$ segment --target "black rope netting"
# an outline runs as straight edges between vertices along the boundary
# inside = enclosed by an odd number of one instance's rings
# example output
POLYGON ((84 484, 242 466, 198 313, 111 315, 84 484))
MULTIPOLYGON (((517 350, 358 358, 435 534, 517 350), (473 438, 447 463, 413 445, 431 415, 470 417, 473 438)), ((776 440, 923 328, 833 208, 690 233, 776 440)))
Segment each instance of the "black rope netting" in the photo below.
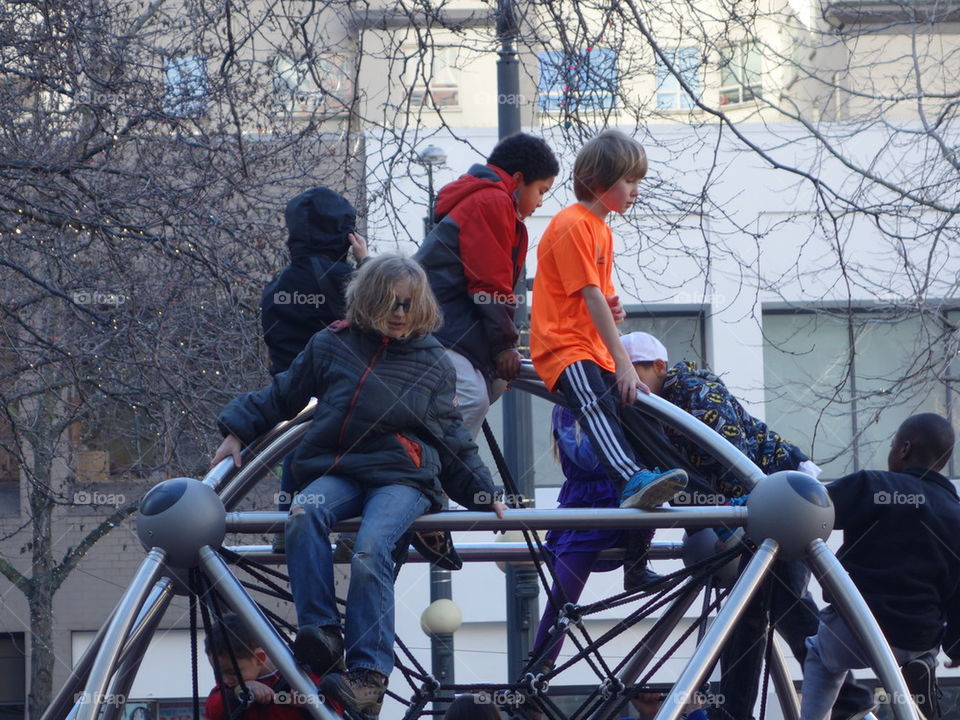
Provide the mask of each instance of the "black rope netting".
MULTIPOLYGON (((404 720, 412 720, 434 713, 426 706, 456 693, 484 693, 502 707, 524 717, 522 706, 531 707, 547 720, 582 720, 609 702, 625 703, 629 698, 649 687, 652 678, 695 630, 701 639, 710 613, 717 611, 727 592, 714 588, 712 579, 718 570, 743 551, 735 547, 669 574, 641 589, 627 590, 588 604, 573 603, 566 597, 538 534, 525 529, 521 530, 540 583, 557 612, 555 622, 543 651, 529 657, 520 677, 509 683, 441 683, 426 669, 400 637, 396 637, 395 666, 408 685, 409 698, 392 689, 387 694, 405 707, 404 720), (603 652, 607 645, 659 611, 705 591, 702 610, 659 656, 654 663, 650 645, 656 634, 664 631, 655 623, 612 668, 603 652), (547 693, 551 680, 578 663, 586 663, 597 679, 596 687, 571 714, 567 715, 547 693), (586 619, 601 612, 631 604, 638 604, 629 614, 594 639, 585 626, 586 619), (560 665, 544 664, 549 649, 562 637, 570 640, 576 650, 560 665), (648 650, 650 667, 633 668, 636 681, 625 684, 620 675, 640 649, 648 650)), ((288 574, 223 547, 218 549, 224 560, 250 576, 240 583, 248 592, 292 604, 288 574)), ((222 617, 222 600, 202 572, 194 571, 190 577, 192 658, 196 674, 196 608, 201 611, 203 630, 210 636, 214 622, 222 617)), ((482 428, 511 505, 518 507, 522 499, 499 446, 486 421, 482 428)), ((256 604, 281 637, 291 646, 296 626, 260 601, 256 604)), ((236 661, 227 636, 223 640, 236 670, 236 661)), ((682 620, 678 618, 669 631, 675 631, 682 620)), ((216 679, 220 684, 219 668, 214 668, 216 679)), ((336 598, 339 606, 345 606, 343 598, 336 598)))

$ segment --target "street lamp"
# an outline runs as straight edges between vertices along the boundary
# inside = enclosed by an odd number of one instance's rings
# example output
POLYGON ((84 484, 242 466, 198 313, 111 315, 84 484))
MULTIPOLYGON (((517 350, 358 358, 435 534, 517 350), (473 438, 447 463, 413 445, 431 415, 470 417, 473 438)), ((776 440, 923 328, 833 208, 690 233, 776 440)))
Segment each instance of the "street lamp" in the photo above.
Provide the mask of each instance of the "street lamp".
MULTIPOLYGON (((459 629, 462 623, 462 613, 458 605, 449 598, 441 598, 433 601, 424 611, 421 616, 421 628, 431 639, 432 671, 435 678, 441 684, 452 684, 454 680, 453 634, 459 629)), ((452 698, 450 693, 441 693, 434 702, 434 711, 438 717, 445 712, 452 698)))
POLYGON ((434 224, 434 209, 435 197, 433 179, 434 168, 442 166, 446 162, 447 157, 444 151, 440 148, 431 144, 422 149, 418 154, 418 162, 426 168, 428 181, 428 212, 427 216, 424 220, 424 237, 426 237, 432 229, 434 224))

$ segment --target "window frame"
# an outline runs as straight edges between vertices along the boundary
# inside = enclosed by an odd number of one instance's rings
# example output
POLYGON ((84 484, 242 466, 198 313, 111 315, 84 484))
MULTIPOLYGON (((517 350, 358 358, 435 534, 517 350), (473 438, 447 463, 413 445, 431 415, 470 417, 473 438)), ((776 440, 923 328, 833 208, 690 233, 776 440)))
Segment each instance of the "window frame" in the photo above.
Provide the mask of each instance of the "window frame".
POLYGON ((759 99, 762 95, 763 85, 763 56, 756 42, 745 41, 724 46, 719 49, 720 54, 718 92, 718 102, 721 107, 735 106, 759 99), (759 66, 756 71, 756 83, 752 84, 749 75, 752 71, 749 66, 752 55, 758 62, 759 66), (725 84, 724 73, 732 73, 734 82, 725 84))
MULTIPOLYGON (((856 316, 872 315, 889 316, 892 308, 888 305, 865 301, 849 306, 845 303, 828 302, 813 306, 800 307, 784 303, 763 303, 762 318, 777 316, 812 316, 831 311, 849 312, 856 316)), ((852 399, 843 402, 848 406, 846 417, 850 425, 852 464, 851 473, 865 468, 861 457, 863 449, 862 430, 874 421, 869 418, 877 412, 871 407, 864 409, 858 406, 859 390, 855 356, 855 368, 850 378, 848 391, 852 399)), ((944 406, 947 418, 953 425, 960 421, 960 403, 953 399, 955 394, 960 394, 960 374, 941 377, 944 406), (952 386, 956 386, 956 392, 952 391, 952 386)), ((949 323, 948 313, 960 313, 960 303, 932 300, 927 303, 925 313, 938 315, 941 323, 949 323)), ((943 471, 947 477, 955 479, 960 475, 960 460, 954 454, 943 471)), ((899 318, 902 322, 919 316, 917 311, 899 318)), ((770 384, 764 379, 765 404, 770 402, 766 394, 770 384)), ((766 348, 769 339, 764 331, 764 347, 766 348)), ((844 350, 849 352, 849 337, 844 350)))
MULTIPOLYGON (((657 54, 656 58, 655 77, 656 84, 655 101, 657 110, 670 111, 682 111, 696 108, 694 100, 682 87, 679 80, 674 74, 669 72, 662 58, 657 54), (674 98, 677 104, 664 104, 664 100, 674 98)), ((695 92, 697 99, 701 97, 702 87, 701 69, 702 63, 702 53, 697 46, 687 45, 663 52, 668 55, 671 63, 679 72, 686 84, 695 92)))
POLYGON ((575 54, 562 50, 542 50, 537 52, 538 65, 537 104, 538 111, 546 113, 603 112, 617 109, 619 105, 619 91, 621 84, 618 68, 619 55, 614 48, 592 47, 575 54), (600 73, 609 70, 611 77, 602 77, 600 73), (604 58, 595 63, 589 62, 592 57, 604 58), (598 80, 608 83, 608 87, 600 87, 598 80), (588 60, 581 64, 581 58, 588 60))

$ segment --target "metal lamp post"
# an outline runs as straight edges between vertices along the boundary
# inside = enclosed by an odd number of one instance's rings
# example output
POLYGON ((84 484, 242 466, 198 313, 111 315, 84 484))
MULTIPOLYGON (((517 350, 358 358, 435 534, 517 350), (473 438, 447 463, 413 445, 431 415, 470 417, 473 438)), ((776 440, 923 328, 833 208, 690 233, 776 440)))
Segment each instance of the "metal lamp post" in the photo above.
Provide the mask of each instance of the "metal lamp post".
MULTIPOLYGON (((524 666, 532 645, 539 616, 539 585, 536 571, 529 567, 518 567, 510 565, 507 571, 508 672, 510 680, 515 680, 524 666)), ((519 61, 515 43, 520 33, 512 0, 499 0, 497 6, 497 32, 500 43, 497 65, 498 115, 498 134, 501 139, 521 131, 519 61)), ((503 399, 504 456, 528 508, 534 496, 533 448, 531 435, 532 415, 531 398, 527 393, 507 392, 503 399)), ((517 307, 515 319, 518 329, 527 325, 526 302, 517 307)), ((526 299, 526 275, 522 272, 518 290, 526 299)))
MULTIPOLYGON (((437 681, 442 684, 452 684, 454 680, 454 663, 453 640, 454 634, 462 624, 462 611, 451 599, 439 599, 432 602, 421 615, 421 629, 431 638, 432 671, 437 681)), ((433 704, 437 718, 444 713, 452 700, 452 693, 441 692, 433 704)))
MULTIPOLYGON (((454 648, 452 631, 443 631, 444 627, 449 624, 443 609, 447 602, 456 608, 452 601, 452 579, 451 572, 432 565, 430 569, 430 596, 431 604, 427 609, 433 613, 429 617, 426 610, 422 622, 423 630, 431 637, 431 672, 440 683, 454 683, 454 665, 453 660, 454 648)), ((433 178, 434 168, 442 166, 448 160, 445 152, 440 148, 431 144, 422 149, 418 154, 418 162, 426 168, 428 184, 428 211, 424 221, 424 239, 434 227, 434 215, 435 193, 433 178)), ((435 703, 435 710, 442 714, 450 698, 441 698, 440 702, 435 703)), ((444 498, 443 505, 445 510, 449 505, 444 498)), ((456 624, 459 628, 459 619, 456 624)))

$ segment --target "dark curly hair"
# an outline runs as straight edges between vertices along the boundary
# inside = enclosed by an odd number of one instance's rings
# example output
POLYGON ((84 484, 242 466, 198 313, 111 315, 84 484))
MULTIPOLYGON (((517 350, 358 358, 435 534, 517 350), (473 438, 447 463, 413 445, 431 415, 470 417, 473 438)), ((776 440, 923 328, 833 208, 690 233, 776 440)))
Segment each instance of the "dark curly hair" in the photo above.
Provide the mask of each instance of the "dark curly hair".
POLYGON ((497 167, 512 175, 519 171, 522 175, 524 184, 555 177, 559 172, 559 164, 553 152, 543 139, 521 132, 506 137, 497 144, 487 159, 487 163, 497 167))

